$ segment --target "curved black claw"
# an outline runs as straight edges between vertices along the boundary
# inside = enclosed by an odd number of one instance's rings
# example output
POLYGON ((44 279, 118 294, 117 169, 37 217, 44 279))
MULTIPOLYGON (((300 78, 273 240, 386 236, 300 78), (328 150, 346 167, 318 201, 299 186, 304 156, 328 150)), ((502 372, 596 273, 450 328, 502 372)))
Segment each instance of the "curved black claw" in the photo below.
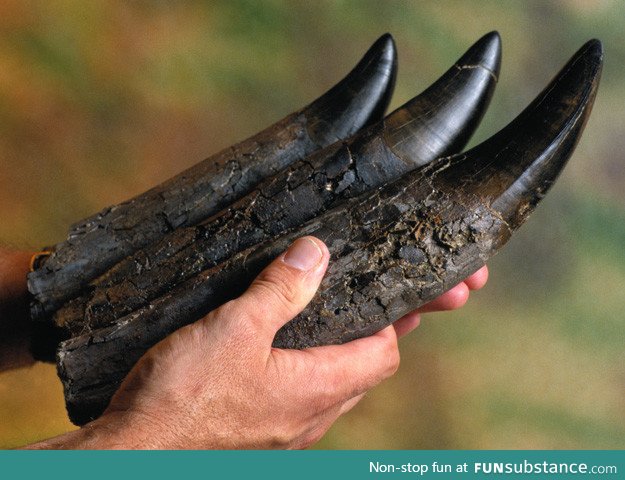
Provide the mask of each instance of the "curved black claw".
POLYGON ((397 67, 395 46, 391 36, 387 34, 378 39, 352 71, 334 87, 307 107, 287 117, 252 137, 205 160, 158 186, 126 202, 106 209, 72 226, 67 240, 53 247, 53 253, 41 262, 40 266, 29 275, 29 290, 33 296, 31 314, 34 319, 44 320, 67 300, 79 294, 88 282, 128 255, 177 228, 195 224, 212 215, 250 191, 262 180, 313 152, 355 132, 364 126, 380 120, 392 94, 397 67))
POLYGON ((304 109, 307 119, 309 136, 319 145, 328 145, 351 135, 363 127, 379 121, 384 115, 393 94, 397 70, 397 54, 395 44, 391 35, 387 33, 381 36, 370 48, 361 60, 347 76, 324 95, 304 109))
POLYGON ((376 332, 415 308, 435 298, 474 272, 501 247, 552 183, 570 155, 587 119, 596 93, 602 62, 602 50, 599 42, 591 41, 580 50, 538 98, 512 123, 490 139, 465 154, 441 159, 428 166, 408 173, 398 180, 346 202, 289 233, 239 253, 213 269, 208 269, 112 326, 63 342, 58 351, 58 370, 64 385, 68 410, 73 421, 83 423, 100 415, 124 377, 145 350, 179 327, 201 317, 214 308, 241 293, 257 274, 296 239, 305 235, 315 235, 325 241, 333 258, 319 290, 303 312, 279 331, 273 344, 279 348, 305 348, 319 345, 341 343, 376 332))
POLYGON ((422 159, 431 159, 456 153, 462 150, 476 129, 488 106, 498 79, 501 60, 501 40, 498 32, 491 32, 481 38, 441 77, 424 92, 389 115, 385 120, 385 139, 387 144, 395 154, 414 163, 422 159))
POLYGON ((518 117, 502 130, 484 142, 464 154, 452 159, 450 166, 436 176, 436 184, 458 192, 475 195, 484 201, 504 219, 512 231, 521 224, 555 181, 576 146, 591 111, 602 71, 603 52, 601 41, 591 40, 578 51, 544 90, 518 117))
POLYGON ((483 114, 495 84, 491 70, 497 71, 499 63, 499 40, 497 34, 490 34, 473 46, 465 56, 430 88, 390 116, 387 120, 295 163, 264 182, 255 190, 216 216, 193 227, 180 228, 118 263, 105 273, 91 282, 89 292, 70 301, 54 313, 54 322, 74 334, 103 327, 152 301, 201 271, 219 264, 244 249, 295 228, 348 198, 379 187, 436 158, 436 154, 451 147, 440 143, 446 133, 450 145, 466 140, 483 114), (410 149, 411 157, 398 158, 385 142, 388 132, 394 135, 405 135, 405 141, 394 150, 410 149), (129 285, 141 291, 141 295, 121 294, 129 285), (461 68, 470 64, 485 64, 485 68, 461 68), (453 115, 451 109, 458 106, 458 113, 453 115), (397 127, 400 122, 409 122, 397 127))

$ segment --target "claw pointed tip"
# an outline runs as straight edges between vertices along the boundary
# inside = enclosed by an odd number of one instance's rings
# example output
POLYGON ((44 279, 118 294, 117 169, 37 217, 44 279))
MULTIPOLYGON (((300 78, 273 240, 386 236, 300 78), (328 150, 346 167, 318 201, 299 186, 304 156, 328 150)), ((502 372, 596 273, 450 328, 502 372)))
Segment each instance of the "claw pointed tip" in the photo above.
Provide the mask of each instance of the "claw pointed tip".
POLYGON ((387 32, 380 36, 374 43, 370 49, 370 51, 374 50, 378 50, 382 52, 388 56, 394 56, 396 48, 393 36, 387 32))
POLYGON ((592 39, 584 44, 573 56, 567 64, 569 71, 559 76, 565 77, 572 82, 576 82, 580 91, 584 86, 581 80, 586 79, 588 83, 597 81, 600 75, 603 63, 603 47, 602 42, 596 39, 592 39))
POLYGON ((461 68, 474 67, 479 66, 489 71, 498 79, 501 60, 501 37, 497 31, 493 31, 486 34, 482 37, 458 60, 457 65, 461 68))
POLYGON ((498 32, 492 32, 483 36, 460 57, 450 69, 425 91, 389 115, 385 120, 385 131, 386 143, 397 156, 416 166, 421 166, 436 158, 453 154, 462 150, 477 127, 491 99, 498 77, 501 55, 501 42, 498 32))
POLYGON ((354 69, 354 72, 360 68, 365 69, 371 65, 379 64, 379 67, 383 69, 388 69, 396 60, 397 55, 395 41, 390 33, 385 33, 378 38, 367 51, 361 60, 354 69))
POLYGON ((321 145, 326 145, 351 135, 363 127, 381 119, 390 101, 395 83, 397 67, 397 54, 394 39, 387 33, 378 38, 348 75, 324 95, 304 109, 308 120, 308 130, 312 140, 321 145))
POLYGON ((601 41, 597 39, 592 39, 587 42, 584 45, 580 50, 580 52, 584 52, 590 55, 602 58, 603 56, 603 45, 601 41))
POLYGON ((354 70, 360 67, 366 69, 367 67, 372 68, 380 74, 388 76, 390 81, 388 100, 390 101, 390 95, 394 86, 397 67, 397 51, 394 39, 390 33, 385 33, 376 40, 354 70))
POLYGON ((501 37, 498 31, 494 30, 489 32, 482 37, 485 41, 492 42, 496 42, 499 46, 500 48, 501 44, 501 37))

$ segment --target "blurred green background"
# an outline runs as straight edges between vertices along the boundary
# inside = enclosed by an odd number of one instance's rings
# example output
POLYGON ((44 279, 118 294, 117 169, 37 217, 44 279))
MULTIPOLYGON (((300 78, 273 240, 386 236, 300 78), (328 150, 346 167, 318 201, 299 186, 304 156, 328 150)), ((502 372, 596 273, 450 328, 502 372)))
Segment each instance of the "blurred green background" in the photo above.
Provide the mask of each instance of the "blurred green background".
MULTIPOLYGON (((557 185, 502 253, 491 262, 491 282, 460 311, 427 316, 418 330, 403 341, 400 373, 373 391, 317 445, 321 448, 625 448, 625 158, 625 3, 617 1, 429 1, 251 2, 45 1, 1 0, 0 13, 0 243, 35 247, 63 240, 69 224, 108 205, 133 196, 215 152, 258 131, 317 97, 347 73, 378 35, 391 31, 398 45, 400 69, 392 109, 416 95, 439 76, 481 35, 496 28, 502 35, 504 54, 500 81, 490 109, 472 143, 485 139, 517 115, 585 41, 595 36, 605 43, 605 67, 597 101, 582 141, 557 185)), ((0 447, 11 447, 73 429, 65 416, 61 388, 52 365, 42 365, 0 374, 0 447)))

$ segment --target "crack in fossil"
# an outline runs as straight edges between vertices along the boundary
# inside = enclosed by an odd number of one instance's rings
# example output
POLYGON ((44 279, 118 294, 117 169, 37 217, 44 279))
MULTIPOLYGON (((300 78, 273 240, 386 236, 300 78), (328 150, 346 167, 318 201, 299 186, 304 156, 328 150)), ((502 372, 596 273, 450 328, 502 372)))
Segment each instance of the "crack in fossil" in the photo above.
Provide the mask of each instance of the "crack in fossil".
POLYGON ((493 70, 482 64, 465 64, 461 65, 458 64, 454 65, 458 70, 475 69, 482 69, 488 73, 492 78, 495 82, 498 82, 498 78, 497 74, 493 70))
MULTIPOLYGON (((363 192, 372 186, 368 176, 362 173, 377 168, 361 160, 369 145, 366 141, 359 145, 359 153, 354 152, 348 141, 332 150, 330 158, 318 156, 300 161, 277 176, 263 183, 255 190, 220 214, 195 227, 179 228, 151 246, 144 249, 115 266, 104 279, 97 279, 92 283, 96 290, 84 296, 69 309, 61 308, 55 315, 55 323, 60 326, 80 325, 80 310, 76 305, 83 304, 85 309, 93 309, 103 302, 108 302, 110 311, 101 313, 99 321, 101 325, 113 322, 131 307, 135 309, 143 306, 142 296, 126 299, 118 305, 98 293, 101 288, 109 289, 128 278, 141 277, 142 290, 147 301, 160 295, 201 271, 218 264, 243 249, 272 237, 279 233, 284 233, 328 209, 341 200, 363 192), (143 256, 148 260, 139 273, 132 268, 137 262, 135 256, 143 256), (329 182, 333 187, 329 190, 325 189, 329 182), (198 228, 204 229, 204 234, 199 234, 198 228)), ((396 173, 392 167, 387 174, 370 177, 379 184, 391 180, 396 173)), ((402 164, 404 170, 410 167, 402 164)))

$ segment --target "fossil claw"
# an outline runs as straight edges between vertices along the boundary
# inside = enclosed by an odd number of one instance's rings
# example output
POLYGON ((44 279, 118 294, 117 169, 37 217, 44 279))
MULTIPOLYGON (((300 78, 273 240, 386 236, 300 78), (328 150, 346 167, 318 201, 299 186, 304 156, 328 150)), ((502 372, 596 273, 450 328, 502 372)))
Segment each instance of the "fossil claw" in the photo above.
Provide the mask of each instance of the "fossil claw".
POLYGON ((602 45, 598 40, 590 40, 578 51, 544 90, 520 115, 507 126, 489 139, 464 154, 454 157, 450 166, 436 176, 435 184, 448 189, 476 195, 498 212, 512 230, 516 229, 526 218, 554 182, 574 150, 591 111, 601 75, 603 54, 602 45))
MULTIPOLYGON (((277 332, 273 346, 280 348, 301 348, 341 343, 377 332, 411 310, 429 302, 477 270, 502 247, 555 180, 573 150, 589 114, 597 89, 603 56, 600 42, 591 40, 568 63, 544 91, 513 122, 485 142, 463 154, 441 158, 404 174, 398 179, 347 200, 294 228, 236 253, 218 265, 199 272, 141 308, 106 326, 60 343, 57 362, 71 419, 79 424, 101 415, 120 382, 144 351, 172 332, 240 294, 262 269, 300 236, 315 235, 326 243, 333 258, 319 290, 303 312, 277 332)), ((347 141, 349 166, 367 158, 367 172, 374 172, 375 163, 402 160, 407 163, 418 163, 423 146, 409 134, 416 131, 437 132, 435 114, 453 121, 455 112, 464 110, 443 94, 432 94, 433 86, 424 93, 433 100, 420 106, 416 100, 390 115, 380 127, 375 125, 347 141), (449 115, 442 105, 450 100, 449 115)), ((471 59, 454 70, 456 75, 479 75, 471 78, 482 86, 495 77, 498 68, 484 68, 486 64, 498 65, 499 38, 494 33, 482 40, 484 61, 471 59)), ((474 95, 468 95, 463 104, 468 111, 481 108, 474 95)), ((443 151, 455 141, 446 141, 432 151, 443 151)), ((438 129, 442 132, 461 131, 466 127, 438 129)), ((457 82, 456 94, 468 82, 457 82)), ((278 182, 274 195, 284 191, 278 182)), ((455 138, 462 143, 463 132, 455 138)), ((454 85, 454 72, 448 77, 454 85)))
POLYGON ((395 46, 391 36, 387 34, 378 39, 352 71, 332 89, 303 109, 288 116, 254 136, 216 154, 154 188, 124 203, 104 210, 72 226, 67 239, 53 248, 52 254, 43 259, 29 277, 29 290, 33 296, 31 315, 35 320, 44 320, 67 300, 79 294, 89 281, 104 272, 114 264, 173 229, 194 224, 215 213, 247 193, 261 181, 285 167, 317 150, 354 133, 364 126, 380 120, 390 100, 394 86, 397 65, 395 46))
POLYGON ((485 111, 493 92, 500 61, 500 41, 497 33, 490 33, 481 39, 453 66, 430 87, 377 124, 293 164, 266 181, 226 210, 196 226, 177 229, 115 265, 103 275, 93 280, 87 293, 70 301, 55 313, 53 321, 73 334, 101 328, 159 297, 178 284, 203 270, 217 265, 240 251, 290 230, 331 208, 341 201, 392 181, 411 170, 428 163, 452 148, 461 149, 475 129, 485 111))

